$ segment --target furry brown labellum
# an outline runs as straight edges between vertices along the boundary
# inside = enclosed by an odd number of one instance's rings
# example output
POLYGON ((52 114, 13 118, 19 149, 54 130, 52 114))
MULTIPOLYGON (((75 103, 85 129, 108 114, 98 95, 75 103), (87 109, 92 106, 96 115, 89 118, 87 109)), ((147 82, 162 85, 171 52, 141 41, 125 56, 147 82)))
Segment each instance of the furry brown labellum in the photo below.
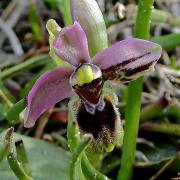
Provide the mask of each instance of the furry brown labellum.
POLYGON ((74 119, 77 123, 79 130, 83 133, 92 135, 93 139, 92 143, 89 147, 89 151, 94 152, 102 152, 104 151, 109 152, 113 150, 115 146, 119 146, 122 144, 123 138, 123 130, 120 119, 120 115, 117 108, 116 109, 117 102, 117 98, 115 94, 111 92, 103 92, 104 101, 105 105, 103 110, 99 111, 101 110, 96 109, 94 114, 89 113, 86 109, 84 103, 78 98, 76 98, 70 102, 70 105, 73 110, 73 117, 74 119))

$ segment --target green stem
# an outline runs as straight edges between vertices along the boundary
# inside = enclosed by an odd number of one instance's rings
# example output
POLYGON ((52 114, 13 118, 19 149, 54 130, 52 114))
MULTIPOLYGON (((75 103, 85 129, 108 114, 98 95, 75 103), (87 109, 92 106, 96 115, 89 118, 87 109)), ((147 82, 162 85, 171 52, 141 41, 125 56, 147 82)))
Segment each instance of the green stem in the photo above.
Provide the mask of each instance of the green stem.
POLYGON ((95 169, 91 164, 88 159, 85 153, 83 153, 81 161, 82 161, 82 166, 83 172, 86 176, 88 179, 92 179, 103 180, 109 180, 109 178, 100 172, 95 169))
POLYGON ((139 0, 138 5, 138 12, 136 20, 135 28, 135 32, 134 35, 136 38, 145 39, 149 39, 150 24, 151 10, 153 8, 151 8, 154 2, 154 0, 139 0))
POLYGON ((143 109, 142 110, 140 116, 140 122, 143 122, 156 117, 160 115, 159 114, 163 112, 163 111, 169 104, 169 103, 165 96, 163 96, 155 102, 147 106, 143 109))
MULTIPOLYGON (((168 12, 167 12, 157 9, 152 8, 151 17, 151 21, 153 22, 166 23, 172 26, 179 26, 180 24, 180 17, 174 17, 168 12)), ((137 14, 137 8, 138 7, 134 6, 135 10, 136 11, 132 12, 132 5, 131 3, 130 8, 128 8, 127 17, 135 19, 137 14)))
MULTIPOLYGON (((118 175, 118 180, 128 180, 132 178, 134 164, 135 158, 136 144, 136 140, 138 132, 139 122, 140 117, 141 97, 142 86, 143 82, 143 78, 142 77, 138 79, 129 83, 128 90, 127 100, 126 115, 126 119, 125 134, 123 144, 121 163, 121 168, 118 175)), ((151 11, 154 0, 139 0, 138 5, 138 9, 135 28, 135 37, 138 38, 145 39, 149 39, 150 21, 151 11)))
POLYGON ((73 109, 74 103, 74 99, 73 99, 69 102, 68 107, 68 120, 67 133, 68 143, 70 147, 70 149, 73 153, 74 152, 78 145, 80 141, 80 136, 79 136, 80 134, 78 130, 77 125, 75 123, 74 118, 75 120, 73 109))
POLYGON ((3 93, 8 99, 11 103, 15 103, 17 101, 15 97, 10 93, 6 86, 3 82, 0 82, 0 91, 4 92, 3 93))
POLYGON ((71 14, 70 11, 70 0, 62 0, 63 8, 64 17, 63 15, 64 19, 64 23, 65 21, 66 26, 68 26, 72 24, 72 20, 70 14, 71 14))
POLYGON ((178 121, 179 120, 180 122, 180 106, 177 104, 173 104, 175 105, 171 105, 166 108, 162 113, 161 116, 164 117, 168 117, 176 119, 178 121))
POLYGON ((171 33, 173 34, 165 35, 155 38, 152 38, 151 41, 152 41, 159 44, 160 45, 165 49, 168 50, 172 49, 178 46, 180 46, 180 33, 171 33))
POLYGON ((171 135, 180 136, 180 128, 179 124, 171 123, 156 123, 150 122, 146 122, 144 123, 139 127, 142 129, 148 131, 157 132, 171 135))
POLYGON ((172 26, 179 26, 180 24, 180 17, 174 17, 169 13, 161 10, 155 9, 153 9, 152 12, 151 20, 155 22, 162 22, 170 24, 172 26))
POLYGON ((38 16, 36 1, 32 0, 31 0, 29 6, 28 10, 28 14, 29 22, 30 22, 33 36, 36 41, 43 42, 43 36, 39 21, 39 14, 38 16))
POLYGON ((91 139, 91 137, 87 135, 84 135, 82 138, 81 144, 80 142, 78 146, 76 149, 73 154, 70 166, 70 180, 85 180, 85 178, 82 171, 81 164, 81 158, 84 151, 87 147, 91 139))
POLYGON ((13 105, 13 104, 5 94, 2 90, 1 88, 0 90, 0 96, 7 105, 8 107, 12 107, 13 105))
POLYGON ((6 70, 2 71, 0 75, 2 80, 7 80, 5 79, 13 77, 23 72, 27 72, 26 71, 31 69, 37 66, 43 65, 49 62, 49 56, 47 55, 41 55, 33 57, 18 65, 12 67, 6 70))

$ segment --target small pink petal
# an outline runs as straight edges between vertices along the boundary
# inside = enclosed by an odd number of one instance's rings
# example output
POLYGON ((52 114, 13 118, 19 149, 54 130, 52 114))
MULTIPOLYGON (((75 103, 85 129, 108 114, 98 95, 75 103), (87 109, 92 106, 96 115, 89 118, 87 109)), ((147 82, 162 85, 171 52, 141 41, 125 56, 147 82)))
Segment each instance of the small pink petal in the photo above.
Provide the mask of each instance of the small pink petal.
POLYGON ((97 65, 101 68, 103 72, 104 80, 117 80, 126 81, 135 79, 142 75, 146 72, 152 69, 159 58, 160 58, 162 49, 160 48, 162 47, 157 44, 149 41, 139 39, 132 38, 125 40, 119 42, 99 53, 93 58, 92 62, 97 65))
POLYGON ((72 26, 63 28, 60 32, 57 38, 55 39, 54 44, 55 51, 58 56, 62 59, 75 66, 78 66, 79 63, 84 62, 89 62, 90 60, 90 58, 88 48, 88 44, 85 32, 83 30, 78 22, 75 22, 72 26))
POLYGON ((51 71, 47 72, 38 79, 29 93, 27 99, 27 105, 25 113, 25 117, 24 126, 28 128, 33 127, 38 117, 47 110, 52 107, 58 102, 72 95, 72 90, 69 82, 69 78, 72 73, 72 69, 68 67, 61 67, 51 71))

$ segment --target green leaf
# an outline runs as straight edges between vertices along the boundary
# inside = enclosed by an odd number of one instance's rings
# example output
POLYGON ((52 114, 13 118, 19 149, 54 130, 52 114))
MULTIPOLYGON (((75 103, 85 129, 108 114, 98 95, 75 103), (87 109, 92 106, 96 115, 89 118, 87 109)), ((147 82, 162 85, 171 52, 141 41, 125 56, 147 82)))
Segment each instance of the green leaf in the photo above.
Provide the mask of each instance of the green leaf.
MULTIPOLYGON (((147 146, 147 144, 138 144, 137 149, 139 152, 140 150, 142 156, 136 159, 134 166, 139 169, 143 169, 145 174, 149 169, 160 169, 165 163, 176 155, 179 149, 171 142, 172 141, 167 138, 163 140, 160 138, 159 140, 156 136, 156 140, 154 141, 153 142, 155 146, 154 148, 152 147, 147 146), (145 160, 146 157, 146 162, 145 160)), ((102 171, 103 173, 108 174, 115 170, 116 168, 120 166, 120 162, 117 158, 117 154, 116 152, 108 155, 104 160, 102 171), (108 167, 107 165, 108 163, 108 167)), ((178 172, 180 165, 180 158, 178 159, 176 159, 174 163, 169 167, 168 171, 174 172, 178 172)), ((147 140, 150 141, 150 142, 155 139, 154 137, 150 139, 147 140)))
MULTIPOLYGON (((24 136, 16 134, 15 135, 15 139, 17 139, 22 138, 26 149, 29 163, 33 178, 36 180, 56 180, 58 179, 69 180, 68 174, 69 174, 70 155, 69 153, 54 145, 43 141, 42 140, 38 140, 24 136)), ((0 178, 4 180, 18 180, 10 169, 6 160, 2 160, 4 161, 0 164, 0 178)), ((3 136, 1 134, 0 141, 3 136)))
MULTIPOLYGON (((140 145, 137 149, 141 151, 146 157, 146 158, 150 161, 146 162, 140 160, 136 161, 135 166, 141 168, 145 168, 150 167, 159 168, 168 160, 174 156, 175 156, 178 151, 178 147, 176 147, 168 138, 163 141, 162 140, 158 140, 154 142, 155 146, 155 148, 151 148, 147 146, 144 145, 140 145)), ((179 158, 172 164, 170 170, 175 172, 178 171, 179 168, 177 167, 180 167, 180 158, 179 158)))
POLYGON ((8 110, 8 106, 6 104, 0 103, 0 119, 4 119, 6 116, 6 114, 8 110))
POLYGON ((158 162, 163 160, 174 155, 175 155, 177 150, 176 149, 172 144, 168 143, 158 142, 158 144, 156 144, 156 148, 150 148, 147 146, 142 149, 143 152, 150 161, 151 162, 158 162))
POLYGON ((0 145, 0 164, 3 159, 4 157, 5 148, 3 144, 1 142, 0 145))
POLYGON ((25 101, 26 100, 22 99, 15 104, 13 106, 7 113, 6 118, 10 125, 14 125, 20 122, 20 116, 19 116, 21 112, 22 112, 26 105, 25 106, 25 101))

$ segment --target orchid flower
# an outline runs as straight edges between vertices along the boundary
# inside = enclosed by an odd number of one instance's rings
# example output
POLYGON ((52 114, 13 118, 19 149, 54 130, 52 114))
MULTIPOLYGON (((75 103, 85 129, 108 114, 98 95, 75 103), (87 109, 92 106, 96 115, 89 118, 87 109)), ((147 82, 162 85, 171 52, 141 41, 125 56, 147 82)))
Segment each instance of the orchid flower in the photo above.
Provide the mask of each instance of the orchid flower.
MULTIPOLYGON (((105 81, 127 82, 135 79, 141 76, 145 73, 152 70, 161 55, 161 47, 153 42, 132 38, 120 41, 98 53, 94 57, 90 57, 88 49, 88 41, 84 31, 78 22, 74 22, 74 25, 60 29, 57 25, 52 28, 54 32, 53 41, 51 38, 51 48, 55 53, 56 56, 66 62, 64 65, 53 70, 47 72, 38 79, 29 93, 27 100, 27 106, 25 112, 25 127, 29 128, 33 126, 38 118, 42 114, 57 103, 71 96, 76 93, 81 100, 81 105, 78 116, 83 116, 79 118, 79 126, 83 128, 84 124, 90 122, 93 117, 99 117, 93 119, 105 119, 106 126, 101 126, 99 122, 94 120, 91 124, 93 129, 98 129, 94 126, 98 126, 99 131, 94 130, 92 134, 94 137, 98 136, 98 132, 100 133, 102 129, 106 127, 103 131, 108 131, 108 128, 113 129, 115 124, 110 122, 107 112, 114 108, 114 105, 109 104, 109 99, 103 94, 103 86, 105 81), (55 31, 55 27, 57 27, 57 31, 55 31)), ((55 21, 49 19, 48 23, 55 24, 55 21)), ((86 128, 85 132, 91 133, 86 125, 86 128)))

